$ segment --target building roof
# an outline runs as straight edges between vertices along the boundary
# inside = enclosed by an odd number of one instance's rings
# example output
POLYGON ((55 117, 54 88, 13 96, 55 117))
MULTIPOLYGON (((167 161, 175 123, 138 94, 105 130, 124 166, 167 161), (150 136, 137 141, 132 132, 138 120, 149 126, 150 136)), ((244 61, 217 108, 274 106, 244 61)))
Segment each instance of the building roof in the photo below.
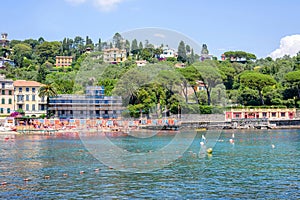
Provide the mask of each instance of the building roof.
POLYGON ((18 87, 23 86, 40 86, 44 85, 40 83, 35 81, 18 80, 15 80, 13 85, 16 86, 20 86, 18 87))

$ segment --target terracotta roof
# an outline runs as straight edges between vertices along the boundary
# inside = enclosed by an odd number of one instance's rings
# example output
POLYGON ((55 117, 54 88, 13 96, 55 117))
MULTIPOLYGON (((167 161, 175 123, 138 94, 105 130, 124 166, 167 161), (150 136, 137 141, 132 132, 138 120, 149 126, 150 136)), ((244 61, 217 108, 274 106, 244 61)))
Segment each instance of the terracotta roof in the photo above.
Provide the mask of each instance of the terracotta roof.
POLYGON ((14 81, 13 85, 16 86, 41 86, 44 85, 40 83, 35 81, 18 80, 17 80, 15 81, 14 81))

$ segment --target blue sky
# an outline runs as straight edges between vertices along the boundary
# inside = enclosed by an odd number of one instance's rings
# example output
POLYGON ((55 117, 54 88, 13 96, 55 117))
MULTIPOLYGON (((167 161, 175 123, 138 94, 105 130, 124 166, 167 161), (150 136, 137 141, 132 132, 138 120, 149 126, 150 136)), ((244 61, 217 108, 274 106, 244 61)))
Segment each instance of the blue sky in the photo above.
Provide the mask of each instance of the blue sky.
POLYGON ((24 1, 14 0, 1 1, 1 32, 9 33, 9 39, 21 39, 32 38, 36 39, 41 36, 48 40, 61 40, 65 37, 73 38, 78 35, 84 38, 87 34, 96 42, 99 37, 103 40, 109 39, 116 32, 130 31, 137 28, 154 27, 177 31, 189 37, 200 44, 206 43, 211 53, 219 58, 222 52, 230 50, 241 50, 253 53, 260 57, 266 57, 276 50, 272 57, 279 57, 285 54, 294 54, 300 50, 300 31, 299 27, 300 11, 300 2, 296 0, 255 0, 249 1, 227 0, 187 0, 183 1, 169 0, 28 0, 24 1))

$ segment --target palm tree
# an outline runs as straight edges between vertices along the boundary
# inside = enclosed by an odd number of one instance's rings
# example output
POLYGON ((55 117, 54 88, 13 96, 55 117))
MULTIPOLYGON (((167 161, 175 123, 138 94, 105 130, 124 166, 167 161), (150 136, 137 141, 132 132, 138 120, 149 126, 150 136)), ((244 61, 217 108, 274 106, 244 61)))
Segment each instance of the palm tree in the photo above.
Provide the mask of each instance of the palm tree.
POLYGON ((56 89, 54 85, 52 84, 47 84, 42 86, 41 86, 39 90, 39 97, 43 98, 46 97, 47 97, 47 101, 46 99, 47 105, 47 113, 46 115, 48 119, 50 117, 50 113, 48 109, 49 107, 49 98, 57 95, 56 89))

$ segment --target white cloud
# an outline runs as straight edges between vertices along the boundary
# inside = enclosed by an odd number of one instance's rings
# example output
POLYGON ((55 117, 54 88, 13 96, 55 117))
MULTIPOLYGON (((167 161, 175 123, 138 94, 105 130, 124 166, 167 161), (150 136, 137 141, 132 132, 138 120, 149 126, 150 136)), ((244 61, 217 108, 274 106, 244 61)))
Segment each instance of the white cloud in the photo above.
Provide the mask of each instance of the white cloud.
POLYGON ((153 35, 156 37, 165 38, 166 36, 164 34, 156 33, 153 35))
POLYGON ((268 55, 274 59, 282 57, 285 55, 295 56, 300 50, 300 36, 298 33, 297 35, 293 35, 284 37, 280 40, 280 47, 271 53, 268 55))
POLYGON ((107 12, 108 12, 116 8, 118 4, 122 3, 125 0, 94 0, 94 5, 102 11, 107 12))
POLYGON ((73 5, 77 5, 88 2, 88 3, 92 3, 93 7, 94 6, 101 11, 106 12, 108 12, 114 10, 117 6, 118 5, 124 1, 125 0, 64 0, 67 2, 73 5))

